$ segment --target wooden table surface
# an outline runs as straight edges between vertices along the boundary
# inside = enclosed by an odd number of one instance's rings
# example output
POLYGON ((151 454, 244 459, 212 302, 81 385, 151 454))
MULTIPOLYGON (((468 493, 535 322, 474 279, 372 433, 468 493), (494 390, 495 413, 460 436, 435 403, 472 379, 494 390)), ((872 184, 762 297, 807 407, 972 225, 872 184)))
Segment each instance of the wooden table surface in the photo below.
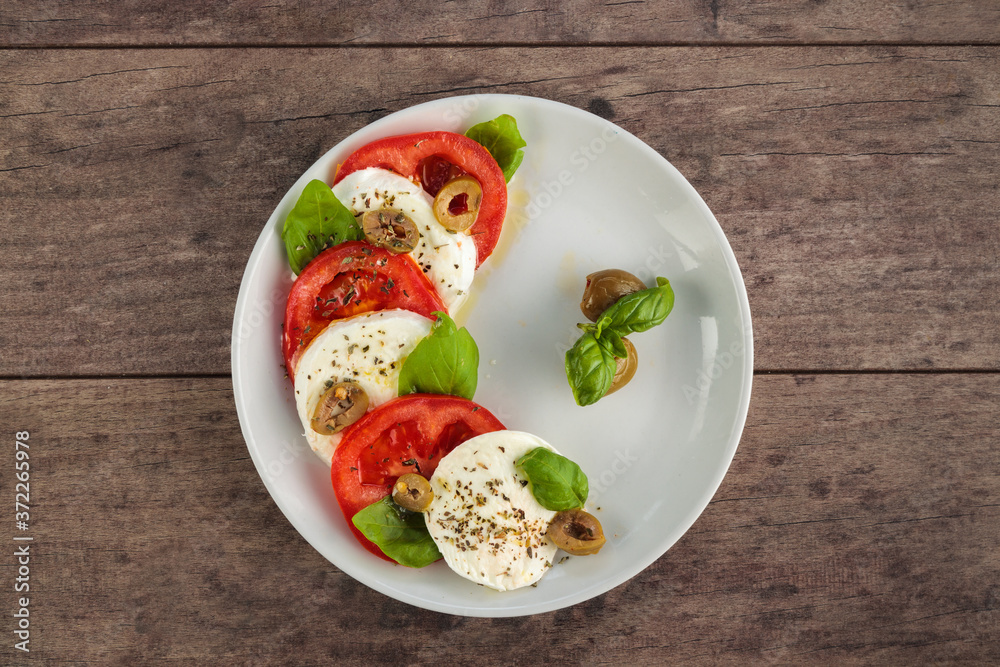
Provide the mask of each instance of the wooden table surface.
POLYGON ((886 3, 855 0, 548 2, 389 3, 133 1, 0 0, 0 419, 6 444, 0 457, 0 486, 13 515, 16 431, 31 432, 30 654, 16 650, 14 516, 4 552, 0 662, 294 664, 393 662, 909 664, 928 662, 979 664, 1000 661, 1000 45, 1000 1, 886 3), (229 375, 230 332, 236 295, 251 247, 280 197, 314 160, 344 136, 391 112, 444 96, 479 92, 520 93, 558 100, 612 119, 670 160, 694 185, 720 220, 743 270, 754 318, 756 372, 748 422, 731 468, 711 504, 681 541, 635 579, 582 605, 534 617, 492 620, 454 617, 406 607, 352 580, 314 551, 281 515, 254 469, 239 429, 229 375))

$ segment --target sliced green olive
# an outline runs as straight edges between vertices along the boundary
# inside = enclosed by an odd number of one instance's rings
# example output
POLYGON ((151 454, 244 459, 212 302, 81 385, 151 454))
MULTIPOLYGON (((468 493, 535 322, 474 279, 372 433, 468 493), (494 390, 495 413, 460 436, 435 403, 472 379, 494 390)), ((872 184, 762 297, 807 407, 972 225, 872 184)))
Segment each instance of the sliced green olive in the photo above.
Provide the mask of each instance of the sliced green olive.
POLYGON ((482 200, 482 189, 480 184, 474 177, 463 175, 450 180, 443 186, 434 199, 433 208, 435 216, 440 224, 450 231, 457 232, 465 231, 473 225, 477 219, 482 200))
POLYGON ((639 278, 628 272, 616 269, 609 269, 596 272, 587 276, 585 289, 580 306, 583 313, 590 320, 596 322, 602 313, 621 298, 629 294, 646 289, 645 285, 639 278))
POLYGON ((379 209, 365 212, 362 218, 362 226, 366 239, 372 244, 386 249, 396 254, 402 254, 411 252, 419 242, 420 236, 415 223, 404 212, 394 209, 379 209))
POLYGON ((605 395, 610 395, 628 383, 635 374, 637 366, 637 354, 634 346, 628 339, 623 337, 622 341, 628 352, 627 357, 623 358, 615 358, 616 368, 611 386, 605 395))
POLYGON ((550 522, 546 533, 551 541, 559 548, 572 555, 588 555, 595 554, 602 548, 606 541, 600 522, 592 515, 582 510, 577 509, 558 512, 550 522))
POLYGON ((393 488, 392 498, 397 504, 405 509, 418 512, 426 511, 432 502, 434 495, 428 480, 420 475, 413 473, 407 473, 398 478, 393 488))
POLYGON ((337 433, 360 419, 366 413, 369 403, 369 399, 363 388, 355 382, 341 382, 333 385, 322 395, 314 411, 311 421, 311 426, 314 431, 323 435, 329 435, 337 433))

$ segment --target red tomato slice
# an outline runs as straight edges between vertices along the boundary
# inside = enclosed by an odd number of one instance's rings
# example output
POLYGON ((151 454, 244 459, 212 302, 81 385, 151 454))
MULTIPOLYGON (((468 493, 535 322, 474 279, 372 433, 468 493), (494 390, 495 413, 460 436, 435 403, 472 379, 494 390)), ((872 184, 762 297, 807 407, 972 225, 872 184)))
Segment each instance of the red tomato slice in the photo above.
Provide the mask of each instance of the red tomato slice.
POLYGON ((340 244, 321 253, 308 264, 293 284, 286 306, 283 334, 283 352, 288 375, 294 380, 294 373, 298 360, 308 343, 332 321, 361 313, 389 309, 408 309, 434 320, 433 311, 448 312, 434 288, 411 258, 405 255, 397 255, 359 240, 340 244))
POLYGON ((442 187, 451 179, 465 174, 464 170, 437 155, 422 159, 418 165, 420 182, 423 188, 432 196, 436 196, 442 187))
POLYGON ((331 471, 332 482, 340 507, 351 530, 362 545, 375 555, 391 561, 382 551, 355 528, 351 520, 357 512, 390 494, 392 486, 401 474, 414 472, 430 478, 442 458, 460 444, 478 435, 505 429, 504 425, 486 409, 469 400, 453 396, 422 394, 411 394, 388 402, 369 412, 343 432, 343 439, 334 456, 331 471))
MULTIPOLYGON (((354 152, 340 165, 334 179, 334 185, 352 172, 371 167, 388 169, 419 182, 425 177, 426 159, 432 157, 442 158, 478 180, 483 190, 483 197, 476 223, 467 231, 472 237, 478 253, 477 268, 491 254, 498 241, 506 213, 507 201, 507 189, 502 170, 489 152, 477 142, 463 135, 442 131, 435 131, 387 138, 370 143, 354 152)), ((440 187, 442 183, 430 183, 431 189, 440 187)))

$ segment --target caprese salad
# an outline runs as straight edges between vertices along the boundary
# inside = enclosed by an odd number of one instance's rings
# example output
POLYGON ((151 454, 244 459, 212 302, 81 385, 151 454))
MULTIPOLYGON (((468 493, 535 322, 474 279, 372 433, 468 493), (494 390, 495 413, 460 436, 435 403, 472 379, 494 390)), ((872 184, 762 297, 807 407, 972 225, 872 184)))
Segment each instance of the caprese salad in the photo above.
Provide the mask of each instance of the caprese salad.
POLYGON ((533 584, 552 566, 556 549, 582 555, 597 552, 605 541, 598 521, 582 510, 588 494, 587 478, 580 467, 531 434, 507 430, 493 414, 473 401, 478 377, 479 351, 470 333, 450 317, 469 295, 477 268, 490 256, 500 236, 507 208, 507 184, 522 161, 525 144, 512 117, 506 115, 471 127, 465 135, 439 131, 384 138, 361 147, 339 164, 329 184, 316 179, 306 185, 281 231, 291 269, 297 276, 288 297, 282 335, 283 355, 305 437, 313 451, 331 467, 332 487, 347 524, 360 543, 377 557, 418 568, 442 558, 458 574, 492 589, 507 590, 533 584))

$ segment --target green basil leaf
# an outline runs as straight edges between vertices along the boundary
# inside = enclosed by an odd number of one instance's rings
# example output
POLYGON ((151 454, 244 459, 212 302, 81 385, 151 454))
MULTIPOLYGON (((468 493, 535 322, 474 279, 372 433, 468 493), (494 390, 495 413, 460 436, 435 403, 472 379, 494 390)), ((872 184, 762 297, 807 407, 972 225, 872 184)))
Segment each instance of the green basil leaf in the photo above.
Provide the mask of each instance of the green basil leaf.
POLYGON ((598 320, 596 336, 603 337, 610 328, 619 336, 625 336, 631 333, 645 331, 662 323, 672 310, 674 303, 674 293, 667 279, 658 276, 656 287, 643 290, 624 296, 607 309, 598 320))
POLYGON ((589 485, 587 477, 576 463, 565 457, 543 447, 532 449, 515 463, 526 475, 531 485, 531 491, 535 498, 544 508, 555 511, 583 508, 589 494, 589 485))
POLYGON ((565 364, 567 377, 577 404, 583 406, 595 403, 606 394, 612 383, 616 366, 613 353, 600 342, 593 333, 588 331, 581 336, 565 355, 565 364))
POLYGON ((429 335, 420 341, 404 361, 399 373, 398 392, 400 396, 412 393, 428 393, 460 396, 472 400, 477 387, 479 356, 478 346, 465 327, 458 329, 454 321, 445 313, 436 310, 437 319, 429 335))
POLYGON ((347 241, 364 239, 364 233, 351 211, 336 199, 330 187, 320 180, 312 180, 305 187, 295 205, 286 218, 282 230, 282 237, 291 269, 297 274, 317 255, 324 250, 347 241))
POLYGON ((628 351, 625 345, 622 341, 622 337, 613 329, 607 329, 598 340, 608 351, 612 353, 614 357, 623 359, 628 357, 628 351))
POLYGON ((414 568, 420 568, 439 560, 442 556, 428 531, 422 514, 404 510, 394 503, 391 497, 387 496, 360 511, 351 519, 354 526, 368 539, 374 543, 389 557, 401 565, 414 568))
POLYGON ((521 149, 527 145, 518 131, 516 120, 512 116, 505 114, 493 120, 477 124, 472 127, 466 132, 466 136, 483 145, 495 159, 503 172, 505 179, 508 184, 523 159, 524 153, 521 149))

